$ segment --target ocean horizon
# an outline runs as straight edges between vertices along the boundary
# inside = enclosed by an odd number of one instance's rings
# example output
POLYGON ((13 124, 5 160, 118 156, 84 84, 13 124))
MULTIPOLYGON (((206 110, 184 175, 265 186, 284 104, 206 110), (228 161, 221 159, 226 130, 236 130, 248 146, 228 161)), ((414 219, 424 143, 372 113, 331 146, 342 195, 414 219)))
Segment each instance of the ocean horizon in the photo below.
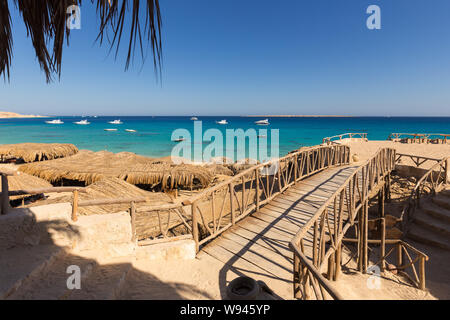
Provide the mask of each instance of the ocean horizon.
MULTIPOLYGON (((193 138, 194 124, 190 116, 89 116, 85 117, 75 116, 56 116, 48 118, 18 118, 0 119, 0 144, 7 144, 31 142, 36 143, 72 143, 80 149, 87 149, 95 151, 107 150, 113 152, 129 152, 152 157, 162 157, 169 156, 176 142, 171 141, 172 133, 175 129, 187 129, 193 138), (52 119, 60 119, 65 123, 60 125, 48 124, 44 122, 52 119), (89 120, 90 125, 78 125, 73 123, 82 119, 89 120), (108 122, 119 118, 124 123, 119 125, 113 125, 108 122), (108 132, 103 129, 115 128, 117 131, 108 132), (136 130, 136 132, 128 132, 124 129, 136 130)), ((197 116, 198 120, 202 122, 203 134, 207 129, 214 128, 219 129, 225 137, 226 129, 255 129, 259 135, 267 135, 267 142, 270 149, 271 143, 270 129, 279 129, 279 155, 281 156, 300 147, 321 144, 323 138, 348 132, 362 132, 367 133, 370 140, 386 140, 390 133, 396 132, 405 133, 448 133, 450 126, 450 117, 358 117, 354 116, 330 117, 275 117, 267 116, 271 125, 261 126, 254 123, 258 119, 252 116, 197 116), (228 121, 228 125, 220 125, 215 122, 224 119, 228 121)), ((207 146, 209 142, 204 141, 202 145, 207 146)))

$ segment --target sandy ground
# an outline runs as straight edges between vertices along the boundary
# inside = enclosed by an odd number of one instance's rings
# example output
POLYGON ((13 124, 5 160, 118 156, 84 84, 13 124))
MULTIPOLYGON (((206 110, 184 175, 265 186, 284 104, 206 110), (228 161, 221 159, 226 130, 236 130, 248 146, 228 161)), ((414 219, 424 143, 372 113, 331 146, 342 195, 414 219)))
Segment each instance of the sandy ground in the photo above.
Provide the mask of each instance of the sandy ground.
MULTIPOLYGON (((389 141, 369 141, 365 142, 353 141, 345 141, 342 143, 350 146, 352 155, 355 154, 362 160, 366 160, 376 153, 381 148, 392 148, 396 149, 397 153, 407 154, 439 159, 450 156, 450 144, 423 144, 413 143, 409 144, 389 141)), ((427 169, 437 162, 430 162, 430 161, 423 164, 421 167, 427 169)), ((415 165, 412 161, 408 159, 402 160, 402 164, 409 165, 415 165)))

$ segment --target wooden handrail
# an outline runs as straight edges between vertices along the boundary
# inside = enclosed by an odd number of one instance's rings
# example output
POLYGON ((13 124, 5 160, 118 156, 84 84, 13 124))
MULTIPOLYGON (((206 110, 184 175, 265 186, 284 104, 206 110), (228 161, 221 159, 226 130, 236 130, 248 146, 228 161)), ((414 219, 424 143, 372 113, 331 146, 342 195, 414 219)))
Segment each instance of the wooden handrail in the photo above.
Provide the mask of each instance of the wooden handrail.
POLYGON ((420 139, 426 139, 427 144, 429 140, 442 140, 443 143, 447 143, 447 141, 450 141, 450 134, 434 133, 392 133, 388 136, 387 140, 392 140, 411 139, 415 142, 417 141, 421 142, 420 139))
POLYGON ((367 140, 367 133, 342 133, 344 134, 334 135, 336 136, 327 137, 323 138, 322 143, 328 145, 333 143, 338 144, 332 139, 339 138, 340 141, 341 140, 345 138, 354 138, 355 136, 359 136, 359 139, 362 139, 367 140))
POLYGON ((30 189, 26 189, 9 191, 9 196, 28 195, 33 195, 47 193, 59 193, 70 192, 74 192, 75 190, 82 193, 86 193, 86 189, 83 187, 48 187, 50 188, 30 189))
MULTIPOLYGON (((357 168, 333 194, 302 227, 291 240, 290 247, 294 252, 294 281, 300 282, 296 274, 300 268, 305 268, 313 275, 319 274, 322 267, 328 261, 330 279, 337 280, 340 272, 341 242, 346 232, 358 216, 359 228, 359 238, 362 244, 358 253, 359 259, 358 263, 360 271, 367 271, 368 257, 367 247, 368 241, 367 234, 368 201, 373 192, 377 190, 379 184, 384 186, 386 178, 389 182, 389 174, 394 169, 395 161, 395 149, 384 148, 379 150, 375 155, 357 168), (312 245, 312 263, 303 255, 299 255, 303 250, 303 239, 314 225, 312 245), (324 237, 327 231, 332 245, 326 250, 324 237), (330 227, 330 216, 328 210, 332 207, 334 211, 333 218, 334 229, 330 227), (345 224, 343 217, 345 206, 347 215, 345 224)), ((332 290, 329 281, 325 281, 322 285, 324 289, 328 291, 332 290)), ((302 282, 306 289, 305 278, 302 282)), ((294 282, 294 291, 296 284, 294 282)))
POLYGON ((416 208, 420 206, 420 200, 424 185, 430 178, 431 182, 431 186, 432 196, 433 196, 440 191, 442 187, 450 183, 449 178, 449 169, 450 156, 442 159, 431 167, 417 182, 410 194, 405 204, 402 209, 400 218, 402 222, 402 228, 404 233, 407 233, 408 227, 409 222, 413 219, 414 213, 416 208), (433 179, 433 176, 437 173, 436 179, 433 179))
POLYGON ((194 202, 198 200, 207 196, 215 191, 216 191, 231 183, 235 183, 239 181, 242 177, 247 175, 253 172, 258 169, 259 170, 270 165, 277 164, 285 160, 293 158, 303 153, 308 152, 329 148, 329 146, 315 146, 317 147, 312 147, 305 150, 300 150, 286 155, 280 158, 274 159, 268 161, 251 167, 243 171, 229 179, 220 183, 201 192, 183 201, 183 204, 190 205, 194 202))
POLYGON ((423 164, 428 161, 440 162, 443 159, 434 158, 423 156, 414 155, 408 154, 396 153, 396 164, 403 158, 409 158, 418 168, 423 164))

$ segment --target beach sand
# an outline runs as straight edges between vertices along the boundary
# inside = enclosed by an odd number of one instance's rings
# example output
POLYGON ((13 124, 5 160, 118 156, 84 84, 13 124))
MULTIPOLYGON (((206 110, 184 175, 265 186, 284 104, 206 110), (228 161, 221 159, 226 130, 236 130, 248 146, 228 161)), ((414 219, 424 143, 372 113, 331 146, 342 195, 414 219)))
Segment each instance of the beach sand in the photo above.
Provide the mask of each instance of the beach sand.
POLYGON ((34 115, 24 115, 12 112, 10 112, 0 111, 0 119, 5 118, 41 118, 46 116, 34 115))

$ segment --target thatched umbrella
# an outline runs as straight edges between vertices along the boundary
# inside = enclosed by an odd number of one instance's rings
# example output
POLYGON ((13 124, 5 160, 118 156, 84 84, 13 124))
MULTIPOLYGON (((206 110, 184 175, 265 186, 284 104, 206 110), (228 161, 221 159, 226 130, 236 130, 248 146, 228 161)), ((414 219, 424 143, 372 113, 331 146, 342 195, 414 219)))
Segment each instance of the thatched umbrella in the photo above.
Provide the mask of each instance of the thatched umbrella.
POLYGON ((123 152, 115 154, 107 151, 95 152, 86 150, 82 150, 78 154, 65 158, 42 162, 26 164, 19 167, 19 171, 34 175, 53 183, 65 180, 78 181, 88 185, 107 177, 114 177, 119 178, 136 185, 146 185, 152 188, 159 184, 162 189, 182 187, 189 188, 198 186, 201 187, 207 187, 213 179, 213 174, 206 168, 187 164, 177 165, 168 162, 137 155, 129 152, 123 152))
MULTIPOLYGON (((9 191, 11 191, 37 189, 47 188, 53 186, 49 182, 43 179, 23 173, 20 173, 15 175, 11 175, 7 177, 8 181, 9 191)), ((24 199, 32 196, 28 195, 20 195, 18 196, 10 196, 10 200, 24 199)), ((0 193, 2 190, 1 183, 0 185, 0 193)))
MULTIPOLYGON (((118 178, 104 178, 86 187, 85 192, 79 194, 79 200, 83 201, 88 200, 127 198, 146 198, 147 202, 138 204, 139 211, 136 215, 136 235, 138 239, 143 239, 151 237, 156 237, 161 234, 160 223, 165 227, 169 224, 171 228, 182 226, 182 222, 178 215, 172 210, 165 210, 158 212, 145 212, 145 208, 149 206, 155 206, 170 203, 174 200, 168 195, 161 192, 151 192, 143 190, 118 178)), ((88 206, 79 207, 77 211, 79 215, 85 215, 108 214, 126 211, 130 208, 130 203, 121 204, 88 206)), ((29 207, 60 203, 72 202, 72 194, 63 194, 56 197, 41 200, 23 207, 29 207)))
POLYGON ((18 144, 10 144, 0 145, 0 162, 10 161, 12 160, 17 161, 30 162, 48 160, 50 160, 70 156, 75 154, 78 152, 78 148, 72 144, 47 143, 22 143, 18 144))
MULTIPOLYGON (((118 52, 123 30, 125 24, 126 16, 131 15, 130 23, 128 51, 125 69, 127 69, 134 53, 136 42, 140 47, 140 51, 143 61, 145 54, 143 48, 146 47, 145 40, 150 43, 153 55, 153 61, 156 69, 160 68, 162 46, 161 41, 161 20, 159 0, 146 0, 144 6, 140 0, 90 0, 96 2, 97 14, 100 20, 99 33, 97 38, 102 45, 104 35, 108 39, 112 48, 116 45, 116 57, 118 52), (141 26, 141 18, 145 18, 145 25, 141 26)), ((65 42, 69 43, 70 29, 65 27, 68 16, 67 11, 71 5, 81 5, 82 0, 13 0, 15 7, 20 12, 35 51, 36 56, 41 68, 45 73, 47 82, 52 81, 52 74, 56 73, 60 77, 63 46, 65 42), (54 48, 47 48, 51 44, 54 48)), ((9 5, 10 0, 0 0, 0 75, 9 78, 9 70, 13 54, 12 50, 13 46, 11 16, 9 5)))

